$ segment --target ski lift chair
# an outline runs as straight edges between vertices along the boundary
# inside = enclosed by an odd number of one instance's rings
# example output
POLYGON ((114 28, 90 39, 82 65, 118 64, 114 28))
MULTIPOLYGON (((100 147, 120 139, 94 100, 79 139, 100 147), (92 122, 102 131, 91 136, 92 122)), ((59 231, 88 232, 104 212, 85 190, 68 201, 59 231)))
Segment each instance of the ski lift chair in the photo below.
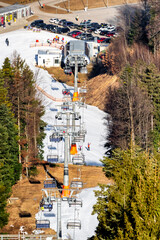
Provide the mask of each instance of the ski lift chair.
POLYGON ((50 142, 58 142, 62 141, 63 137, 57 136, 55 136, 54 134, 50 136, 50 142))
POLYGON ((76 228, 81 229, 81 221, 77 219, 72 219, 74 220, 68 220, 67 223, 67 229, 75 229, 76 228))
POLYGON ((52 179, 46 179, 48 180, 44 180, 44 188, 56 188, 57 186, 56 181, 52 179))
POLYGON ((74 206, 81 206, 82 208, 82 199, 80 198, 74 197, 72 197, 68 199, 69 207, 74 206))
POLYGON ((51 203, 46 203, 43 205, 44 209, 45 210, 49 210, 50 212, 53 208, 53 204, 51 203))
POLYGON ((37 229, 50 228, 50 221, 48 220, 36 220, 36 227, 37 229))
POLYGON ((51 155, 47 155, 47 162, 52 163, 57 163, 59 159, 58 155, 52 155, 54 154, 51 155))
POLYGON ((82 188, 83 186, 83 182, 82 181, 75 180, 71 181, 71 185, 70 183, 71 188, 82 188))
POLYGON ((69 104, 65 102, 61 105, 61 109, 64 110, 69 110, 69 104))
POLYGON ((63 89, 62 92, 63 95, 70 95, 70 90, 68 89, 63 89))
POLYGON ((53 111, 58 111, 58 109, 51 107, 50 106, 50 110, 53 111))
POLYGON ((75 136, 74 138, 74 142, 84 142, 85 140, 85 136, 75 136))
POLYGON ((76 154, 78 155, 74 155, 74 157, 72 159, 73 164, 76 165, 84 165, 85 161, 84 160, 84 155, 80 154, 76 154))

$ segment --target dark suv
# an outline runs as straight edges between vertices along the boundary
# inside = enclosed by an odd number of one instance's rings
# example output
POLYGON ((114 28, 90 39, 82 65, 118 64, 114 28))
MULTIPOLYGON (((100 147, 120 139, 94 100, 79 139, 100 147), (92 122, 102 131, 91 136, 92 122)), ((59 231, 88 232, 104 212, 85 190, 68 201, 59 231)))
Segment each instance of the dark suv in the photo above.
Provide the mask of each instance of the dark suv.
POLYGON ((44 23, 44 21, 42 20, 36 20, 30 24, 31 27, 35 27, 40 24, 44 23))

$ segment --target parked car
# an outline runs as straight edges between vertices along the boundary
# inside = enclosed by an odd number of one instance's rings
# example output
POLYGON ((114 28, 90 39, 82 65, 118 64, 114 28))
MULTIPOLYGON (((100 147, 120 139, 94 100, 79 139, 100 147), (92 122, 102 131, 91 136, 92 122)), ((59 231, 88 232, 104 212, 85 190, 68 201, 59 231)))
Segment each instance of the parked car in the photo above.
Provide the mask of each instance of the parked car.
POLYGON ((56 27, 55 25, 51 24, 47 24, 46 26, 46 30, 51 31, 56 27))
POLYGON ((102 41, 100 42, 103 44, 110 43, 111 42, 111 38, 106 38, 102 41))
POLYGON ((101 31, 100 34, 101 35, 109 37, 113 37, 115 34, 115 32, 105 31, 101 31))
POLYGON ((51 23, 53 23, 58 24, 60 20, 61 19, 56 18, 52 18, 48 21, 51 23))
POLYGON ((59 25, 63 26, 67 21, 66 19, 61 19, 58 24, 59 25))
POLYGON ((51 32, 61 34, 63 32, 61 30, 63 29, 61 27, 57 27, 57 25, 55 28, 51 29, 51 32))
POLYGON ((79 31, 80 32, 74 33, 70 36, 74 38, 80 34, 82 33, 79 31))
POLYGON ((84 33, 84 32, 80 34, 75 37, 75 38, 79 39, 84 40, 91 38, 93 38, 93 35, 89 33, 84 33))
POLYGON ((61 30, 62 33, 65 33, 70 32, 70 29, 67 27, 62 27, 61 30))
POLYGON ((75 29, 79 28, 78 27, 78 24, 72 23, 74 24, 70 26, 70 28, 75 29))
POLYGON ((72 31, 67 34, 68 36, 72 36, 72 34, 75 34, 79 32, 78 30, 73 30, 75 31, 72 31))
POLYGON ((46 30, 47 23, 46 25, 46 23, 42 23, 40 26, 40 27, 42 30, 46 30))
POLYGON ((99 43, 103 42, 106 38, 102 37, 104 38, 100 37, 97 37, 97 43, 99 43))
POLYGON ((102 26, 98 25, 100 24, 96 22, 91 22, 93 23, 90 23, 88 27, 90 28, 94 27, 94 28, 98 29, 102 26))
POLYGON ((89 25, 91 22, 90 18, 89 20, 87 20, 81 21, 80 25, 85 25, 83 24, 89 25))
POLYGON ((36 20, 31 23, 30 26, 32 27, 36 27, 37 24, 44 23, 44 21, 40 19, 41 20, 36 20))
POLYGON ((72 27, 70 26, 74 25, 74 23, 70 21, 67 21, 62 25, 66 27, 72 27))

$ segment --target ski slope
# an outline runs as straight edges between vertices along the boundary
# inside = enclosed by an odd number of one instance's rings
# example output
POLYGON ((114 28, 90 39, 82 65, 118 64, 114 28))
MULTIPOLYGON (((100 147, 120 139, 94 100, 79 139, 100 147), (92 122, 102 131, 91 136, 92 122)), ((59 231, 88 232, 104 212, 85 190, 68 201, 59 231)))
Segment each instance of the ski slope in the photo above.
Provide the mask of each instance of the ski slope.
MULTIPOLYGON (((0 45, 1 49, 0 60, 0 65, 1 67, 6 57, 11 58, 15 50, 26 62, 37 76, 36 83, 39 86, 49 94, 56 98, 63 98, 62 91, 65 88, 70 88, 73 94, 73 87, 69 87, 64 84, 58 82, 50 76, 46 70, 40 69, 38 70, 35 66, 35 56, 39 49, 47 49, 50 47, 30 47, 30 44, 35 43, 37 39, 41 42, 46 43, 48 39, 53 39, 56 35, 45 31, 37 32, 23 29, 0 35, 0 45), (6 45, 5 40, 7 37, 9 40, 9 46, 6 45)), ((102 159, 105 153, 104 144, 107 131, 107 127, 104 120, 105 114, 104 112, 93 106, 87 105, 88 108, 78 109, 83 117, 84 122, 87 133, 82 149, 85 156, 85 161, 87 165, 91 165, 102 166, 100 159, 102 159), (91 143, 91 151, 86 150, 88 143, 91 143)), ((69 230, 65 227, 68 219, 73 219, 75 215, 75 207, 69 207, 67 202, 62 202, 62 229, 63 239, 70 239, 70 238, 78 240, 85 240, 93 235, 96 227, 98 223, 96 215, 91 215, 93 205, 96 203, 96 199, 94 195, 93 189, 83 189, 79 196, 83 201, 83 207, 76 211, 77 216, 81 221, 82 226, 81 230, 69 230)), ((45 114, 42 119, 49 125, 53 125, 57 123, 55 119, 56 111, 52 111, 53 107, 58 110, 60 107, 60 103, 55 102, 38 92, 37 94, 42 98, 43 105, 45 106, 45 114)), ((46 129, 46 137, 44 141, 44 160, 47 160, 47 154, 58 153, 62 162, 64 157, 64 144, 63 140, 59 145, 55 145, 56 150, 49 149, 48 146, 51 145, 49 138, 53 130, 46 129)), ((55 203, 53 210, 49 213, 53 215, 46 217, 50 219, 51 227, 56 230, 57 208, 55 203)), ((46 219, 45 213, 39 212, 36 216, 37 219, 46 219)), ((60 36, 60 40, 63 37, 65 42, 70 40, 68 36, 60 36)))

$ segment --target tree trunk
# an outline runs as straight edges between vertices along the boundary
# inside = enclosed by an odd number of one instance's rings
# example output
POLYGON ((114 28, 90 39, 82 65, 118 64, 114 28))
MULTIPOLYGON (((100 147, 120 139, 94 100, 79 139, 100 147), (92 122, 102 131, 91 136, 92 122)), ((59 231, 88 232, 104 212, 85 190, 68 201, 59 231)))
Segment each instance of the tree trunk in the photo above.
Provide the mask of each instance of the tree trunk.
MULTIPOLYGON (((17 118, 18 126, 18 135, 20 141, 21 130, 20 129, 21 126, 20 125, 20 108, 19 95, 18 96, 18 120, 17 118)), ((19 143, 19 162, 21 165, 21 146, 19 143)))

